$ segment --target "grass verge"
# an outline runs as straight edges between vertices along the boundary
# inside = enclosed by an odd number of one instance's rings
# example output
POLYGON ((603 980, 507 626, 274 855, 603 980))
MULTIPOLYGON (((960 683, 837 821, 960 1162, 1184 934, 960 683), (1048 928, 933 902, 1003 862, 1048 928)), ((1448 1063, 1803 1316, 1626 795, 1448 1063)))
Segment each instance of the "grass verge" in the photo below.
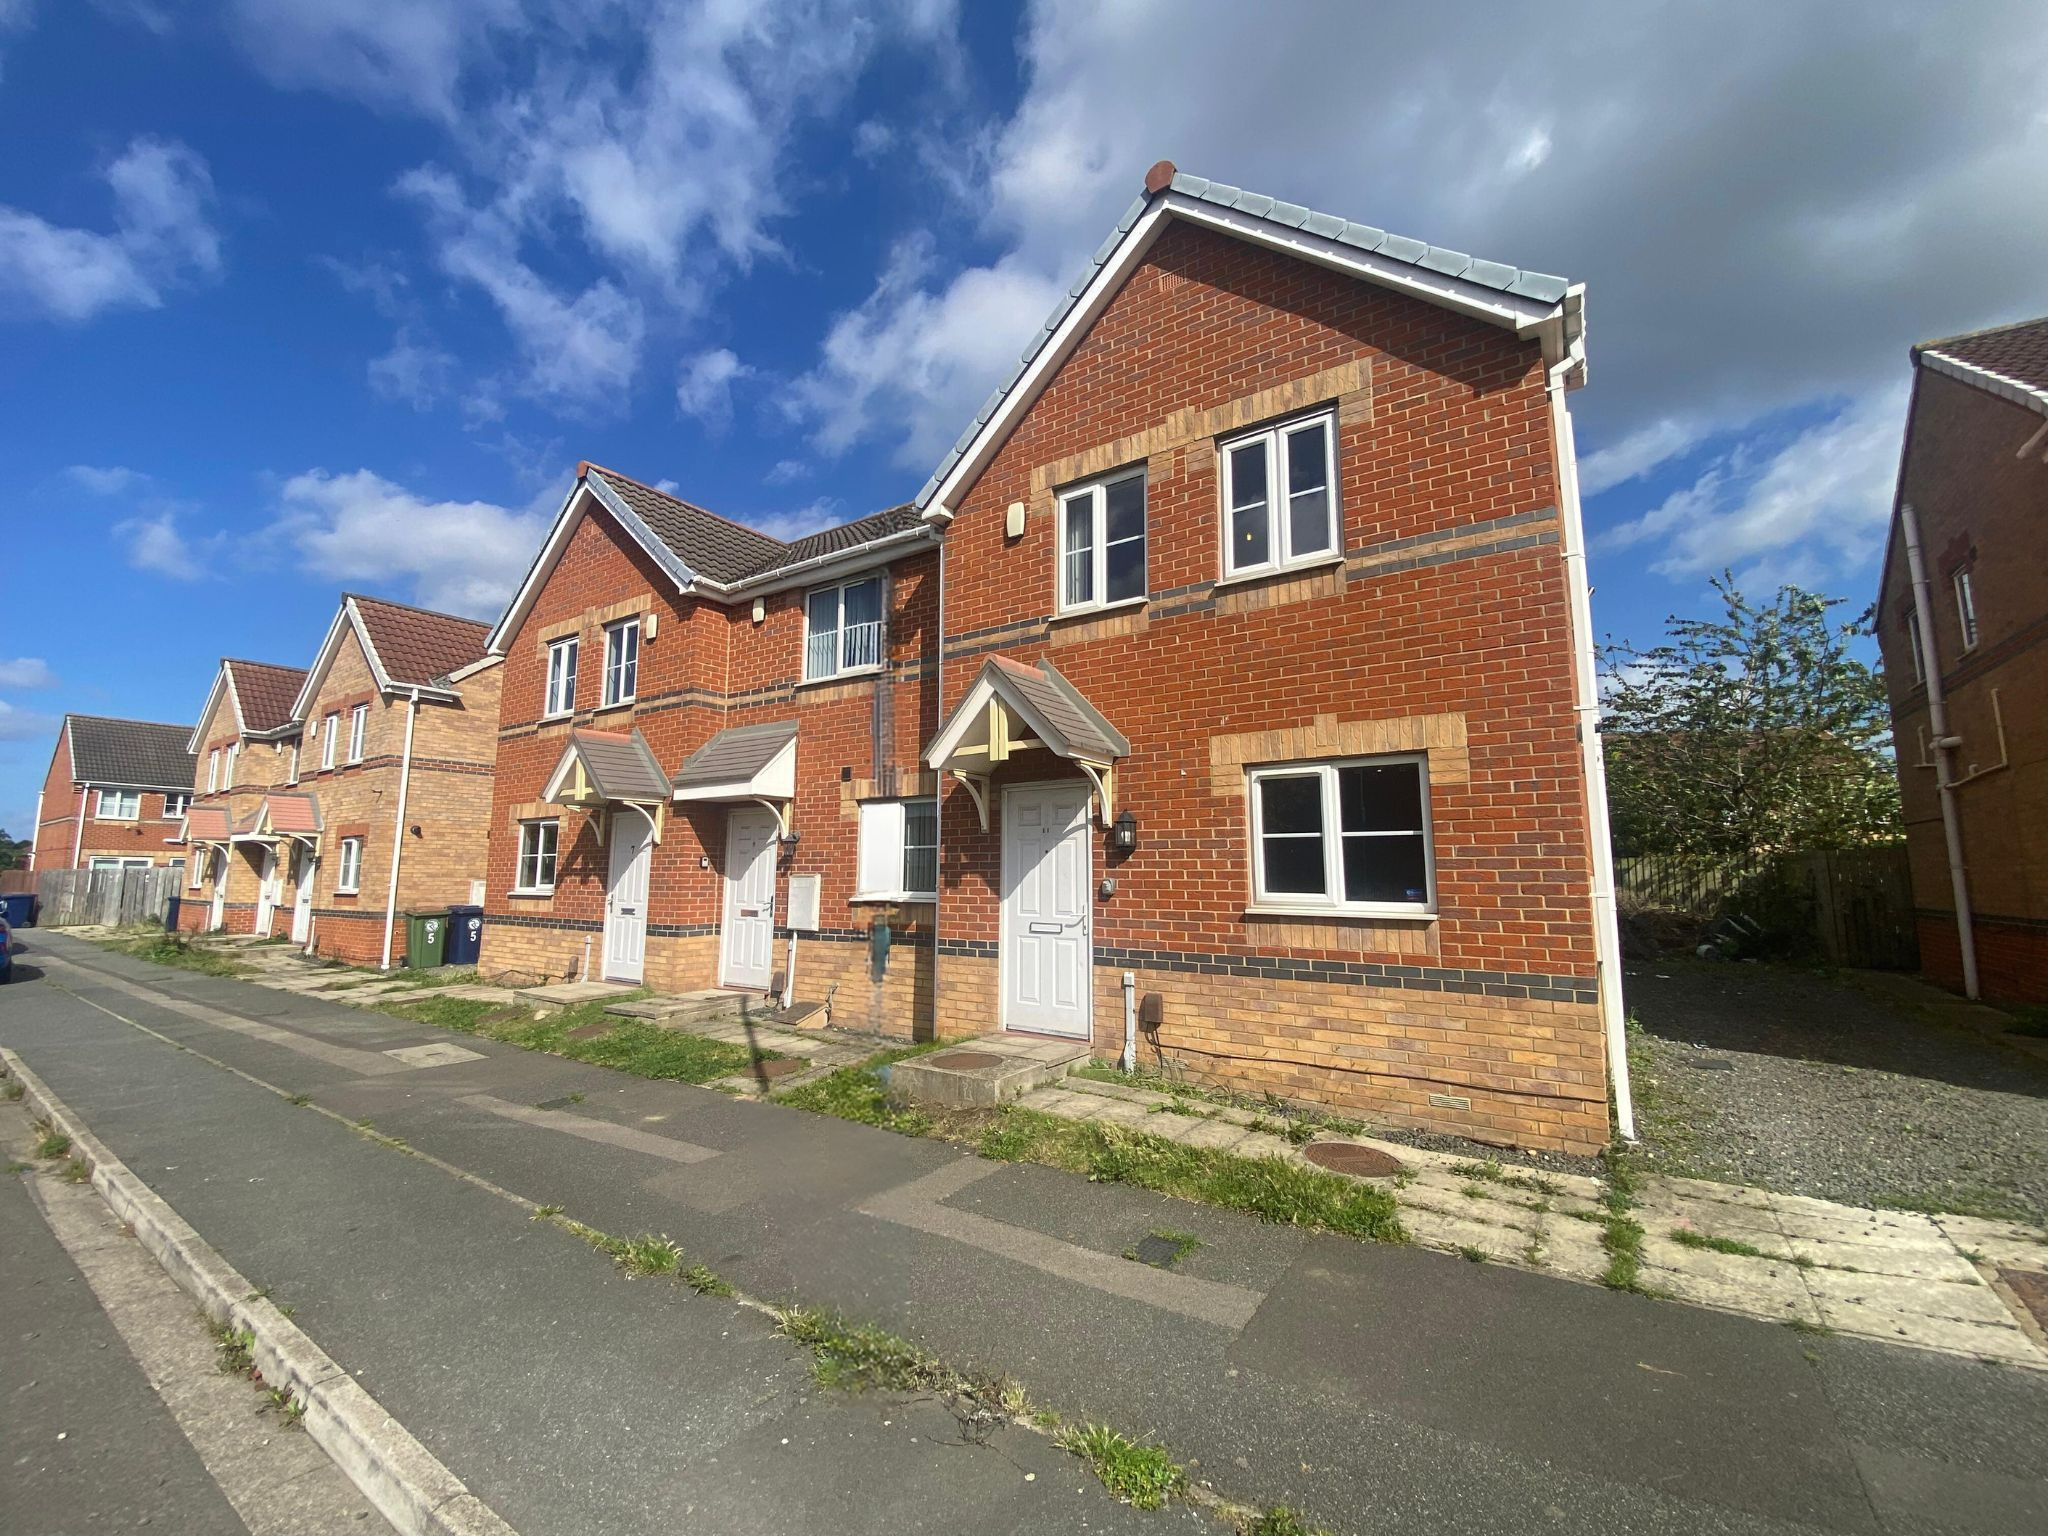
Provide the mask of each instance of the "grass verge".
POLYGON ((1175 1081, 1159 1073, 1141 1070, 1128 1072, 1106 1062, 1092 1061, 1072 1068, 1068 1076, 1169 1094, 1180 1101, 1218 1105, 1250 1111, 1271 1119, 1250 1128, 1281 1136, 1300 1144, 1326 1133, 1340 1136, 1361 1135, 1366 1129, 1364 1121, 1331 1114, 1269 1094, 1255 1095, 1175 1081))
POLYGON ((775 1059, 777 1052, 756 1051, 680 1031, 663 1029, 649 1021, 606 1016, 605 1007, 621 999, 607 998, 568 1008, 538 1020, 530 1010, 509 1008, 484 1000, 432 996, 419 999, 382 998, 374 1008, 399 1017, 581 1062, 614 1068, 640 1077, 702 1084, 743 1071, 756 1061, 775 1059), (573 1039, 573 1032, 600 1021, 612 1026, 602 1033, 573 1039))
POLYGON ((938 1121, 925 1111, 892 1106, 888 1094, 887 1069, 896 1063, 942 1048, 948 1041, 931 1041, 881 1052, 856 1065, 845 1067, 777 1097, 777 1103, 910 1135, 923 1136, 936 1132, 938 1121))
POLYGON ((109 949, 157 964, 213 976, 238 977, 252 974, 250 969, 207 947, 195 945, 182 934, 154 930, 136 936, 100 940, 109 949))
POLYGON ((1108 1491, 1123 1502, 1139 1509, 1158 1509, 1186 1488, 1185 1470, 1160 1446, 1134 1439, 1103 1424, 1071 1425, 1056 1437, 1057 1444, 1086 1463, 1108 1491))

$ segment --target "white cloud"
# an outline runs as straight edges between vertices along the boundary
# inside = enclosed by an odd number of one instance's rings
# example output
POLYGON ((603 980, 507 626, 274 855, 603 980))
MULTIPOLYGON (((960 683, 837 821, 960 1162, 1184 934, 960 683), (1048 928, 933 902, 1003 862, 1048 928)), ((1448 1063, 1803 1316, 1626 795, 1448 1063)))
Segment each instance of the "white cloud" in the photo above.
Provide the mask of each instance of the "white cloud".
POLYGON ((367 375, 373 391, 388 398, 400 400, 424 411, 447 392, 454 373, 456 358, 429 341, 418 338, 409 326, 400 326, 390 349, 367 364, 367 375))
POLYGON ((178 527, 176 511, 165 509, 150 514, 124 520, 114 525, 113 534, 125 541, 127 562, 136 569, 156 573, 178 581, 197 581, 209 575, 202 551, 220 545, 218 536, 195 549, 178 527))
POLYGON ((807 477, 811 472, 810 466, 801 460, 784 459, 776 462, 763 478, 765 483, 774 486, 787 485, 807 477))
POLYGON ((53 738, 59 722, 57 716, 21 709, 0 699, 0 741, 23 741, 46 740, 53 738))
POLYGON ((219 273, 221 240, 211 221, 214 188, 204 159, 182 144, 138 136, 103 172, 114 194, 114 232, 108 233, 56 225, 35 214, 0 206, 0 311, 82 322, 114 307, 160 307, 168 290, 182 282, 219 273))
POLYGON ((142 489, 150 483, 150 477, 138 471, 118 466, 93 466, 80 464, 67 467, 62 473, 63 477, 87 492, 102 496, 114 496, 142 489))
POLYGON ((1697 423, 1666 417, 1644 424, 1615 443, 1579 457, 1580 491, 1589 497, 1641 477, 1698 445, 1705 433, 1697 423))
POLYGON ((733 413, 732 386, 735 381, 749 376, 754 372, 729 349, 719 348, 686 358, 681 366, 676 392, 677 408, 682 415, 699 420, 715 434, 730 425, 733 413))
POLYGON ((827 495, 819 497, 802 506, 784 511, 751 515, 746 519, 747 525, 780 540, 790 541, 846 520, 845 508, 839 498, 827 495))
POLYGON ((310 87, 359 98, 376 107, 450 119, 457 111, 457 85, 464 69, 490 42, 492 32, 519 21, 517 0, 229 0, 230 31, 265 76, 280 85, 310 87))
POLYGON ((36 689, 53 687, 57 679, 43 658, 20 657, 11 659, 0 658, 0 687, 36 689))
POLYGON ((495 617, 530 562, 561 499, 558 491, 549 491, 524 510, 480 501, 434 501, 365 469, 338 474, 316 469, 291 477, 280 489, 280 514, 274 531, 294 548, 305 571, 323 579, 380 588, 403 583, 423 606, 480 617, 495 617))
POLYGON ((1673 578, 1699 578, 1731 567, 1745 586, 1773 587, 1785 580, 1813 587, 1864 565, 1879 551, 1887 531, 1906 403, 1903 386, 1874 391, 1768 452, 1744 444, 1717 458, 1693 481, 1656 506, 1596 538, 1601 551, 1649 545, 1659 551, 1649 569, 1673 578))

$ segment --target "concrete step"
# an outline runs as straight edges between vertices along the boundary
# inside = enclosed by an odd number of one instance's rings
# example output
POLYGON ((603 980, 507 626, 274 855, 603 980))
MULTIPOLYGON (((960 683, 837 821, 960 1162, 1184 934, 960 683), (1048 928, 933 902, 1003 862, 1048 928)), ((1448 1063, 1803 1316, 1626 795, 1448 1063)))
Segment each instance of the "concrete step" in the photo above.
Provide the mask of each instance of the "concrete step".
POLYGON ((940 1107, 961 1109, 994 1107, 1066 1076, 1070 1068, 1088 1060, 1092 1052, 1087 1041, 1025 1036, 992 1036, 966 1040, 936 1052, 896 1063, 890 1070, 890 1095, 940 1107))
POLYGON ((621 995, 634 989, 623 984, 595 981, 575 981, 522 989, 516 994, 520 1002, 535 1009, 540 1016, 563 1008, 621 995))
POLYGON ((607 1014, 640 1019, 673 1027, 678 1027, 740 1018, 752 1002, 751 995, 722 989, 706 989, 699 991, 629 1000, 607 1007, 607 1014))

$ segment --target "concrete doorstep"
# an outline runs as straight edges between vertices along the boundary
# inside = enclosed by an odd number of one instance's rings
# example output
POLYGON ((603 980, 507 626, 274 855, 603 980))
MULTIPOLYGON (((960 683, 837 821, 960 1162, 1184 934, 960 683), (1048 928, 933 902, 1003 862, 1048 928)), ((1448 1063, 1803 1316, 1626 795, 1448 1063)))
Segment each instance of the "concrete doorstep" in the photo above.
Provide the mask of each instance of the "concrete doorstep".
MULTIPOLYGON (((1637 1287, 1655 1296, 1819 1332, 1838 1332, 1955 1355, 2048 1371, 2048 1340, 2004 1273, 2048 1275, 2048 1231, 1967 1217, 1865 1209, 1741 1186, 1651 1176, 1626 1215, 1644 1228, 1637 1287)), ((1608 1214, 1604 1181, 1586 1176, 1538 1172, 1357 1136, 1324 1133, 1304 1145, 1266 1128, 1273 1119, 1225 1104, 1073 1077, 1022 1094, 1019 1106, 1073 1121, 1098 1123, 1247 1157, 1271 1157, 1351 1178, 1326 1160, 1332 1147, 1362 1147, 1393 1159, 1399 1172, 1361 1179, 1393 1194, 1406 1230, 1423 1247, 1600 1284, 1612 1259, 1603 1238, 1608 1214)))
POLYGON ((68 1111, 13 1051, 0 1047, 0 1065, 25 1088, 24 1102, 33 1114, 70 1139, 71 1154, 89 1166, 92 1185, 145 1248, 215 1324, 252 1335, 251 1354, 265 1382, 303 1406, 302 1428, 403 1536, 516 1536, 516 1532, 481 1501, 372 1397, 68 1111))

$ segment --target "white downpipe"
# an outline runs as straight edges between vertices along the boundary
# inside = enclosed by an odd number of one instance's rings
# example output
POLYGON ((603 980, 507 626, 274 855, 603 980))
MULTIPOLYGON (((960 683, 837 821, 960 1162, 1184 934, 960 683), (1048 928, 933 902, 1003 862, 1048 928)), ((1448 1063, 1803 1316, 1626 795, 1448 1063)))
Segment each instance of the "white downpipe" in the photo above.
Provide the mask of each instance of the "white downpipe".
POLYGON ((36 853, 42 821, 41 812, 43 808, 45 791, 39 789, 36 803, 35 820, 31 833, 29 859, 27 867, 32 872, 37 870, 36 853))
POLYGON ((1122 973, 1124 1036, 1123 1050, 1120 1064, 1123 1072, 1132 1073, 1136 1071, 1136 1028, 1135 977, 1133 972, 1127 970, 1122 973))
POLYGON ((1900 502, 1900 521, 1907 555, 1921 650, 1920 664, 1925 681, 1946 850, 1954 903, 1965 994, 1972 1001, 1980 997, 1971 902, 1963 849, 1953 756, 1962 739, 1950 734, 1932 610, 1931 591, 1925 565, 1916 510, 1909 502, 1900 502))
POLYGON ((92 785, 88 783, 82 783, 80 788, 74 837, 74 848, 69 867, 74 870, 78 868, 82 849, 82 836, 92 785))
POLYGON ((401 766, 401 777, 397 803, 380 968, 387 971, 391 968, 397 892, 407 823, 407 801, 415 725, 421 692, 415 687, 409 697, 406 729, 401 766))
POLYGON ((1575 666, 1577 726, 1585 780, 1592 863, 1592 893, 1599 1003, 1618 1132, 1626 1142, 1637 1138, 1628 1060, 1615 878, 1590 609, 1590 595, 1573 426, 1565 396, 1564 375, 1580 361, 1581 347, 1575 343, 1569 356, 1547 374, 1552 414, 1575 666))
POLYGON ((787 945, 785 969, 785 984, 780 996, 779 1006, 786 1011, 792 1006, 795 994, 794 977, 798 943, 797 932, 792 928, 787 945))

